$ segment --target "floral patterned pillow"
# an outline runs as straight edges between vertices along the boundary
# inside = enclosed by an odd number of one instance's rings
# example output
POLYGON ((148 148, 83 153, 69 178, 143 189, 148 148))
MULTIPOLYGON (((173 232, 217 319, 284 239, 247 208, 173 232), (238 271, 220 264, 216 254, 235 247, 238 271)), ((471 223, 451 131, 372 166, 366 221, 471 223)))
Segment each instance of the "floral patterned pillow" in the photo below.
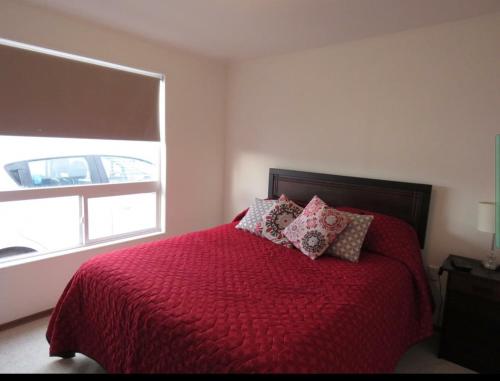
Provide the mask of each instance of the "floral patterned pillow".
POLYGON ((262 225, 262 236, 270 240, 275 243, 283 245, 292 249, 293 246, 283 234, 283 230, 299 216, 303 210, 303 208, 291 201, 284 195, 282 195, 277 202, 263 217, 261 221, 262 225))
POLYGON ((322 255, 341 232, 347 227, 351 220, 345 214, 330 207, 318 197, 314 196, 301 213, 283 232, 284 236, 289 239, 292 244, 303 253, 312 259, 315 259, 322 255))
POLYGON ((258 236, 262 236, 262 225, 261 221, 263 216, 267 213, 268 210, 278 202, 277 200, 267 200, 255 198, 254 203, 250 207, 246 214, 236 226, 235 228, 247 231, 258 236))
POLYGON ((364 240, 374 216, 372 215, 361 215, 342 211, 347 217, 351 219, 351 223, 346 228, 338 237, 333 244, 327 251, 327 254, 335 256, 354 262, 358 262, 364 240))

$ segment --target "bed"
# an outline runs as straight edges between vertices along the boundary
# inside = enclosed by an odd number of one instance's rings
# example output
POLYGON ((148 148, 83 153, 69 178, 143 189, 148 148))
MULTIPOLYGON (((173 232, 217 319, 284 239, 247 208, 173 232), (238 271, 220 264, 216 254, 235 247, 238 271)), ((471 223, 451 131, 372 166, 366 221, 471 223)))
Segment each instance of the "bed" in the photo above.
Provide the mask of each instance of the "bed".
POLYGON ((357 264, 326 255, 313 261, 301 253, 235 228, 244 211, 231 222, 205 230, 118 250, 92 258, 79 268, 67 285, 52 314, 47 331, 51 356, 72 357, 77 351, 95 360, 110 373, 367 373, 392 372, 403 354, 410 346, 432 335, 432 306, 422 261, 420 248, 424 245, 431 186, 426 185, 302 172, 270 168, 268 198, 277 198, 283 192, 298 203, 305 204, 315 194, 331 205, 348 210, 365 210, 377 213, 365 241, 367 246, 357 264))

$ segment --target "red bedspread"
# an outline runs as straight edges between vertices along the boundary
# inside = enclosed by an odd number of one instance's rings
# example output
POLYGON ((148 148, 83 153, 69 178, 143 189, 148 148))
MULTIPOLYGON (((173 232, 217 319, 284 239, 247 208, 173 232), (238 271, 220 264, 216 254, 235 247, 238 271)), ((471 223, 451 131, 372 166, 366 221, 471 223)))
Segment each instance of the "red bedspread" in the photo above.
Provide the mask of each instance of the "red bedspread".
POLYGON ((363 252, 359 264, 324 256, 314 261, 297 251, 283 247, 235 228, 234 222, 214 228, 121 250, 95 257, 81 266, 67 286, 52 315, 47 334, 51 356, 80 352, 96 360, 109 372, 374 372, 391 372, 408 346, 432 334, 431 308, 419 250, 412 244, 402 244, 398 252, 378 253, 363 252))

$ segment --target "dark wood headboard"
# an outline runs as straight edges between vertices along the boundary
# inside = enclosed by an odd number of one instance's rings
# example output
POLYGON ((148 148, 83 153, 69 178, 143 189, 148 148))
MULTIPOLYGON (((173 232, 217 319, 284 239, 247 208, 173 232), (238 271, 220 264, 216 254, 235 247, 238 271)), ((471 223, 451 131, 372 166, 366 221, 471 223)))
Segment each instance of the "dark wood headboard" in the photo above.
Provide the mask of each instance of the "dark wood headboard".
POLYGON ((270 168, 269 177, 268 198, 278 198, 281 194, 285 194, 291 199, 302 205, 307 204, 312 197, 316 195, 333 207, 348 206, 380 213, 400 218, 414 227, 418 235, 421 248, 424 246, 432 185, 363 178, 314 173, 270 168))

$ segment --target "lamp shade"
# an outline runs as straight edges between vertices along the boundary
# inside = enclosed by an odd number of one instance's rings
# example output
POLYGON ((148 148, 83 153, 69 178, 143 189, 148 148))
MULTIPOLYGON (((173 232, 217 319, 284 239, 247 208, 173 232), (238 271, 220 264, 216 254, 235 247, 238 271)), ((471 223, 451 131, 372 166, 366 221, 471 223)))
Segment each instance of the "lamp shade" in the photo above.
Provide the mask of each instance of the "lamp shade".
POLYGON ((491 233, 495 233, 495 202, 479 202, 478 207, 478 218, 477 229, 484 232, 491 233))

